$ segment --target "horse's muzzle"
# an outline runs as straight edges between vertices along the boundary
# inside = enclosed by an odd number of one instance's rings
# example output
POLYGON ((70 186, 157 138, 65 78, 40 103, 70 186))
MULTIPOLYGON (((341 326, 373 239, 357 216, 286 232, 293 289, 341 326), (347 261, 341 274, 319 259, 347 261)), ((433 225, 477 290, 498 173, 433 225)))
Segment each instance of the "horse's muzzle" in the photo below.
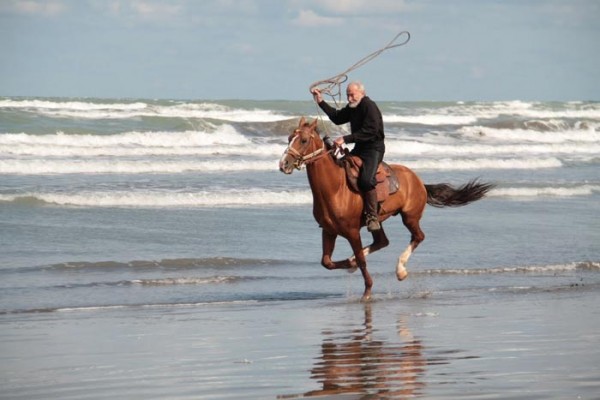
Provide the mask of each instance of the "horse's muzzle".
POLYGON ((288 158, 288 154, 284 154, 281 159, 279 163, 279 170, 284 173, 287 174, 292 174, 292 173, 294 169, 294 164, 290 162, 288 158))

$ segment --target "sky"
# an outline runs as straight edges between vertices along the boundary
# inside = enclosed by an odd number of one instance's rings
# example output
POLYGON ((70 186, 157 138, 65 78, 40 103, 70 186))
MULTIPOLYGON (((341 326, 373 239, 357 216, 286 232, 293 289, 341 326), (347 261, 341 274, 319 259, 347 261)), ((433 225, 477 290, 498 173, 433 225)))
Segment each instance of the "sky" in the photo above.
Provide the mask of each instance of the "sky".
POLYGON ((483 101, 506 100, 545 101, 600 100, 600 0, 170 0, 0 0, 0 96, 79 97, 108 98, 310 100, 309 87, 313 82, 328 78, 344 71, 365 56, 383 47, 400 31, 409 31, 412 39, 404 46, 388 50, 364 66, 350 73, 349 79, 363 81, 370 97, 377 100, 414 101, 483 101))

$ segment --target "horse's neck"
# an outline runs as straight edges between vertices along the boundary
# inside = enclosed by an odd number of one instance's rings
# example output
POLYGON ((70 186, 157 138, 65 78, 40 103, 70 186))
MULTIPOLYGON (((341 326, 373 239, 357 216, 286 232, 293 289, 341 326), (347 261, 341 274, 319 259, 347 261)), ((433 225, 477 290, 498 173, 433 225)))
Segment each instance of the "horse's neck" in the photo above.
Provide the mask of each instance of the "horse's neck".
POLYGON ((337 165, 331 156, 327 156, 307 166, 307 173, 309 181, 313 194, 319 193, 322 197, 332 197, 336 196, 345 183, 345 174, 344 169, 337 165))

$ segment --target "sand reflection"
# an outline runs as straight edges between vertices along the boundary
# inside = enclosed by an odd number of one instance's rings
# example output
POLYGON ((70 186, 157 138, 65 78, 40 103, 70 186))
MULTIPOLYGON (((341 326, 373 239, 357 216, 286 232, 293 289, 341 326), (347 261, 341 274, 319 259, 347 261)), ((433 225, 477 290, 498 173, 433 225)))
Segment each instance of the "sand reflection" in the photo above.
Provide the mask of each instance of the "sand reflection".
POLYGON ((378 339, 372 321, 372 304, 364 304, 364 324, 341 332, 325 331, 320 356, 316 358, 314 366, 311 370, 311 378, 317 381, 322 388, 293 396, 282 396, 278 398, 309 397, 326 396, 346 394, 360 394, 369 395, 368 399, 399 398, 415 396, 420 394, 425 385, 422 379, 427 363, 423 353, 423 345, 420 340, 415 339, 401 317, 398 321, 397 326, 398 341, 392 342, 378 339))

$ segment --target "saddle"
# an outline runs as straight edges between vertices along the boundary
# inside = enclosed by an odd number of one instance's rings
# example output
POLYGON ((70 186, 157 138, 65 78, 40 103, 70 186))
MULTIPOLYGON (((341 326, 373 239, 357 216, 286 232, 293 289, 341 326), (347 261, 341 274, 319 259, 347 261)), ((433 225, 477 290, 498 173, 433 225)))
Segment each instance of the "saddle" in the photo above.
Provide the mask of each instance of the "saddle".
MULTIPOLYGON (((381 162, 378 167, 376 175, 376 189, 378 202, 384 202, 388 197, 399 189, 399 182, 395 173, 387 163, 381 162)), ((358 156, 354 156, 347 153, 340 161, 345 169, 348 183, 351 190, 355 191, 360 193, 357 182, 358 181, 359 171, 363 163, 363 162, 358 156)))

